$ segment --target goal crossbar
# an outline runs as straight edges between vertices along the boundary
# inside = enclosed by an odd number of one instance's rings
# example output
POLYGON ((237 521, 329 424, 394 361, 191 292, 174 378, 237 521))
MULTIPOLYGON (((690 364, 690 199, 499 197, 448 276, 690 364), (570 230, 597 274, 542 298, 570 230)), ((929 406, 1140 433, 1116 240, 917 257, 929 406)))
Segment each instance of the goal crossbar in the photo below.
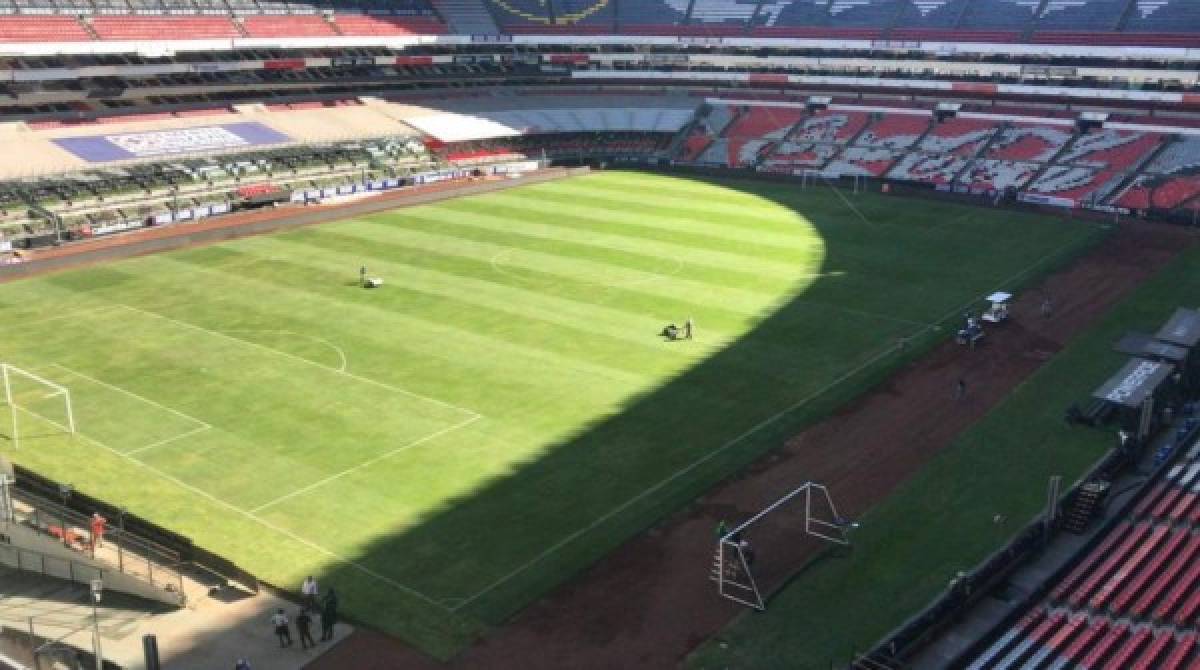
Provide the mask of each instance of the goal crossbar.
POLYGON ((34 414, 43 420, 48 422, 69 433, 73 434, 77 432, 70 391, 62 385, 47 379, 37 374, 8 363, 0 363, 0 380, 3 384, 3 401, 9 406, 12 426, 14 448, 19 449, 19 423, 18 410, 32 411, 19 406, 13 390, 13 377, 22 377, 51 390, 44 398, 63 397, 66 417, 66 425, 60 424, 52 419, 34 414))

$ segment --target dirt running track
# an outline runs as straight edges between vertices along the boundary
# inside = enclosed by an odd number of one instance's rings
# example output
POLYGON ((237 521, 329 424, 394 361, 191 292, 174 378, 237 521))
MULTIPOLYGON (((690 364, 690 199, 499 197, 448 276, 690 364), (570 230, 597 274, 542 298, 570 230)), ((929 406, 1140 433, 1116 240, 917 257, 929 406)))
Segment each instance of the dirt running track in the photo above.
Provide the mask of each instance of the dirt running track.
MULTIPOLYGON (((1074 337, 1197 238, 1182 228, 1132 223, 1124 225, 1090 254, 1047 279, 1042 288, 1054 299, 1053 319, 1040 316, 1041 291, 1026 290, 1013 306, 1011 324, 973 353, 949 341, 835 415, 797 435, 737 479, 725 482, 686 510, 642 534, 530 607, 447 665, 437 663, 392 638, 362 629, 308 667, 320 670, 419 668, 532 668, 561 669, 667 668, 677 666, 687 653, 728 624, 742 609, 717 597, 707 578, 715 524, 721 519, 744 518, 770 500, 806 479, 828 483, 842 512, 854 517, 881 501, 1074 337), (950 401, 958 378, 970 380, 964 400, 950 401)), ((816 542, 787 542, 755 529, 756 546, 771 547, 773 564, 781 548, 792 546, 796 553, 779 562, 797 566, 820 549, 816 542)), ((787 575, 768 575, 768 589, 780 585, 787 575)))

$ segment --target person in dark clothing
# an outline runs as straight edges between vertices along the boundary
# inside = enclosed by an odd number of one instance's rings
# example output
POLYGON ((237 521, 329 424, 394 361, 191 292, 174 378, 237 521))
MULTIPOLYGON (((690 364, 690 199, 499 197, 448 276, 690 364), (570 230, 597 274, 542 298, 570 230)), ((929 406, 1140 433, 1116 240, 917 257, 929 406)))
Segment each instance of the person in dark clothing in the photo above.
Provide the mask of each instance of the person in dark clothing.
POLYGON ((296 624, 303 650, 311 647, 315 647, 315 642, 311 634, 310 629, 312 622, 312 618, 307 608, 302 608, 296 619, 296 624))
POLYGON ((290 635, 289 622, 283 609, 279 609, 271 618, 271 623, 273 624, 275 633, 279 640, 281 648, 289 646, 293 643, 290 635))
POLYGON ((966 392, 966 382, 964 378, 959 378, 957 382, 956 387, 955 395, 956 399, 961 399, 965 396, 966 392))
POLYGON ((333 588, 330 588, 325 597, 321 611, 322 641, 327 641, 333 639, 333 631, 337 618, 338 599, 336 593, 333 588))

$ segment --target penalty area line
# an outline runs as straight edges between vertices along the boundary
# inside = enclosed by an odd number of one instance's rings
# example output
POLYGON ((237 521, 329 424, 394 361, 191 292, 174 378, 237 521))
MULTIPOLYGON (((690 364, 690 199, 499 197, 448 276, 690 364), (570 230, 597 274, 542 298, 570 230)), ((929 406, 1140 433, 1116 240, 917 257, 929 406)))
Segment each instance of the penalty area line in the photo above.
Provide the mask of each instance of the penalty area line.
MULTIPOLYGON (((453 612, 437 600, 415 589, 377 572, 277 525, 176 477, 127 453, 122 452, 96 439, 81 433, 75 433, 79 437, 95 446, 148 471, 177 486, 256 523, 336 561, 444 611, 453 612)), ((54 422, 33 412, 26 411, 37 417, 56 425, 54 422)))

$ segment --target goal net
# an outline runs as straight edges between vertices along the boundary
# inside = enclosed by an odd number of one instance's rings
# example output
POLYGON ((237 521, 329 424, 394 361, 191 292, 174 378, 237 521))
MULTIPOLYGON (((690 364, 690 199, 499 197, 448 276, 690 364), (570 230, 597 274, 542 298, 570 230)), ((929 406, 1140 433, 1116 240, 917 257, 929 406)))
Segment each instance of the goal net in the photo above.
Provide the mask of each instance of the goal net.
POLYGON ((65 387, 32 372, 7 363, 0 363, 0 382, 2 386, 0 399, 6 411, 8 422, 0 431, 10 440, 14 447, 19 449, 21 440, 75 433, 76 427, 70 391, 65 387))
POLYGON ((840 516, 826 487, 814 482, 808 482, 774 502, 752 517, 719 536, 714 559, 712 579, 718 584, 718 593, 723 597, 759 610, 765 610, 764 585, 783 584, 811 553, 811 544, 796 541, 798 537, 808 536, 839 545, 849 545, 849 532, 858 525, 840 516))

